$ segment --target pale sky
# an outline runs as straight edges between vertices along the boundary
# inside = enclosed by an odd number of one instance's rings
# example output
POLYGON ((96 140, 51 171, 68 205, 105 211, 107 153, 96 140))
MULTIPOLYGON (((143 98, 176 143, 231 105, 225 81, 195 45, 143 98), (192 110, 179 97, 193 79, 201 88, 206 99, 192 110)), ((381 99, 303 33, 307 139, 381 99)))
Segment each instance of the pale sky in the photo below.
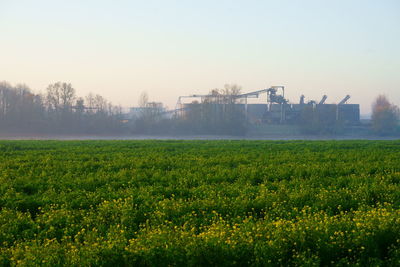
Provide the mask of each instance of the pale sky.
POLYGON ((284 85, 290 102, 298 102, 299 96, 304 94, 308 100, 320 100, 323 94, 328 94, 327 103, 339 102, 347 93, 352 96, 349 103, 360 103, 362 113, 368 113, 373 99, 379 94, 386 94, 392 102, 400 106, 400 0, 338 0, 332 1, 314 0, 291 1, 221 0, 152 0, 130 1, 70 0, 66 1, 48 0, 0 0, 0 79, 13 83, 25 83, 36 92, 44 91, 48 84, 58 81, 71 82, 78 94, 83 96, 90 92, 101 94, 112 102, 126 107, 137 105, 141 91, 147 91, 151 100, 163 102, 173 108, 179 95, 204 94, 214 88, 221 88, 227 83, 235 83, 242 86, 244 92, 267 88, 272 85, 284 85))

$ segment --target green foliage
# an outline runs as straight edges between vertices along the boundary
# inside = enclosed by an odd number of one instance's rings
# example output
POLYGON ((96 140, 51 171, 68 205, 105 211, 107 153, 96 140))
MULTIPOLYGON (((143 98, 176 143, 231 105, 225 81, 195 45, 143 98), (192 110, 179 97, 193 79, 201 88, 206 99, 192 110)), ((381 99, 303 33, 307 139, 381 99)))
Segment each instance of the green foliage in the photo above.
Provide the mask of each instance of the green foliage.
POLYGON ((190 266, 227 266, 236 265, 273 266, 350 265, 373 266, 399 266, 400 259, 400 141, 321 141, 315 142, 219 141, 0 141, 0 266, 60 265, 77 266, 117 266, 124 265, 167 266, 171 265, 190 266))

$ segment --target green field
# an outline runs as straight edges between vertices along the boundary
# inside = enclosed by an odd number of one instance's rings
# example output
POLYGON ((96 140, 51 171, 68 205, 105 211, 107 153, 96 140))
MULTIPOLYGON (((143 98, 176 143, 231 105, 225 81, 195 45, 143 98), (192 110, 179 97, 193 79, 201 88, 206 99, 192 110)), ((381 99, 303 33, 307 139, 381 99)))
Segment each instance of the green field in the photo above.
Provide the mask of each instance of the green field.
POLYGON ((216 265, 297 266, 358 264, 364 266, 400 266, 400 141, 172 141, 0 141, 0 266, 60 265, 77 266, 99 265, 110 266, 130 265, 153 266, 180 265, 205 266, 216 265))

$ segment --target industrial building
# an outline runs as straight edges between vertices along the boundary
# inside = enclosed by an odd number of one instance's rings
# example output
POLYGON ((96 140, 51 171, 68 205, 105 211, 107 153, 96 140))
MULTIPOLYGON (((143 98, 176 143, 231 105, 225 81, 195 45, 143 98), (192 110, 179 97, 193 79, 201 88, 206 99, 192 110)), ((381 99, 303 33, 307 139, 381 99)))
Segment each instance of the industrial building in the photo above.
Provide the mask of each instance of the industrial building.
POLYGON ((359 104, 349 104, 346 102, 350 99, 349 95, 345 96, 338 104, 325 104, 327 97, 325 94, 319 102, 313 101, 304 102, 305 97, 302 95, 298 103, 290 103, 285 97, 285 90, 284 86, 272 86, 272 87, 244 94, 230 95, 217 94, 199 95, 180 96, 177 103, 176 112, 177 116, 185 116, 191 111, 195 109, 209 108, 212 104, 212 109, 216 116, 226 108, 226 105, 233 105, 244 113, 248 121, 252 123, 277 124, 297 124, 307 116, 312 116, 316 117, 320 120, 333 123, 339 121, 346 125, 357 125, 360 121, 360 108, 359 104), (248 99, 253 98, 257 98, 266 93, 266 102, 256 104, 248 103, 248 99))

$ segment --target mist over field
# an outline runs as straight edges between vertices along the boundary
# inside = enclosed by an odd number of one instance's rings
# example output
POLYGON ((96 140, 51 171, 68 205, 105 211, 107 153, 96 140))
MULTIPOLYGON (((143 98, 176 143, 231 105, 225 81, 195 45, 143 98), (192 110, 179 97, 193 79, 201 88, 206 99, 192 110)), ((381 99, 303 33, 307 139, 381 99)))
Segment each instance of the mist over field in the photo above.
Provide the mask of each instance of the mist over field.
POLYGON ((63 135, 59 136, 55 135, 41 135, 31 136, 33 135, 25 136, 21 135, 21 136, 16 135, 12 136, 0 136, 0 140, 56 140, 63 141, 71 140, 69 141, 78 140, 84 141, 95 140, 135 140, 202 140, 206 141, 219 140, 237 140, 235 141, 244 140, 283 140, 281 141, 300 140, 318 141, 325 140, 397 140, 400 138, 396 136, 356 136, 295 136, 261 136, 247 137, 223 135, 217 135, 201 136, 197 135, 191 136, 186 135, 180 136, 145 135, 123 136, 102 136, 96 135, 90 136, 68 135, 67 136, 63 135))

